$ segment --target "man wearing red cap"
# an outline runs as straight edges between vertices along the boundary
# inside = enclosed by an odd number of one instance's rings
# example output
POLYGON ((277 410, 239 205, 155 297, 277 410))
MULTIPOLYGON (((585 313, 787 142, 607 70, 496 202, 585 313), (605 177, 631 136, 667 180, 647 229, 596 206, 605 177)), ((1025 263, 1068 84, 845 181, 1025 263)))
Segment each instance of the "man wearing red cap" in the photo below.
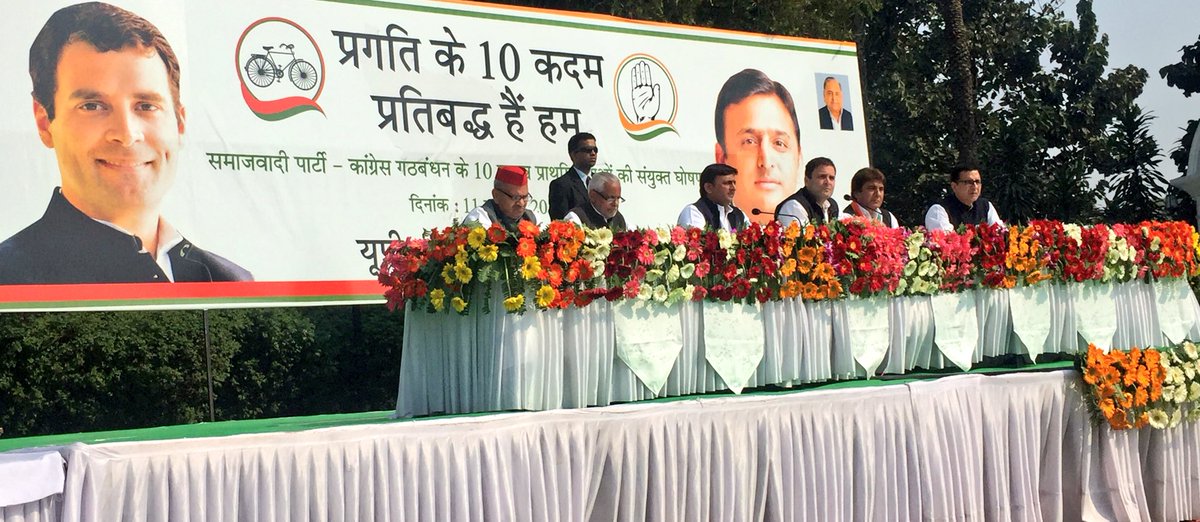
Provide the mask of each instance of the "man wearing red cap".
POLYGON ((525 168, 518 166, 499 166, 493 180, 492 198, 468 213, 462 222, 467 223, 475 222, 486 228, 493 223, 500 223, 508 230, 516 233, 519 221, 529 221, 539 226, 543 220, 533 211, 526 208, 531 199, 528 187, 528 175, 525 168))

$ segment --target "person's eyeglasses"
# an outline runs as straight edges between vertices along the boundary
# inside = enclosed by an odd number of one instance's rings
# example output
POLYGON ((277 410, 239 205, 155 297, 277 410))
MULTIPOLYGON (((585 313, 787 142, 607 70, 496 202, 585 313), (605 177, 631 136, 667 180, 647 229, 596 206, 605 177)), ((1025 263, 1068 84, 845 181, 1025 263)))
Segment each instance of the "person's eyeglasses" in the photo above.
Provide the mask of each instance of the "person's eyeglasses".
POLYGON ((517 196, 513 195, 502 189, 494 188, 509 198, 517 202, 526 202, 530 201, 532 197, 531 194, 526 194, 521 196, 517 196))
POLYGON ((611 204, 619 201, 623 203, 626 200, 620 196, 609 196, 597 190, 593 189, 591 191, 599 195, 607 202, 611 204))
POLYGON ((973 186, 981 186, 982 183, 981 180, 962 180, 954 182, 956 183, 973 186))
POLYGON ((575 150, 575 152, 594 153, 598 153, 598 147, 583 147, 575 150))

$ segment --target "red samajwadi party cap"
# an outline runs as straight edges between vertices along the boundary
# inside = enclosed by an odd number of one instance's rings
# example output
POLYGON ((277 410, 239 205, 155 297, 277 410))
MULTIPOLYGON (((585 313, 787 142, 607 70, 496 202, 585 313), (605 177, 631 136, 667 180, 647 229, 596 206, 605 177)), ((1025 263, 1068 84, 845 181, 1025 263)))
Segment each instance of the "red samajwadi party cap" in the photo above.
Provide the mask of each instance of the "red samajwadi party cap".
POLYGON ((496 181, 515 186, 523 186, 527 185, 528 177, 526 169, 519 166, 506 166, 498 166, 495 176, 496 181))

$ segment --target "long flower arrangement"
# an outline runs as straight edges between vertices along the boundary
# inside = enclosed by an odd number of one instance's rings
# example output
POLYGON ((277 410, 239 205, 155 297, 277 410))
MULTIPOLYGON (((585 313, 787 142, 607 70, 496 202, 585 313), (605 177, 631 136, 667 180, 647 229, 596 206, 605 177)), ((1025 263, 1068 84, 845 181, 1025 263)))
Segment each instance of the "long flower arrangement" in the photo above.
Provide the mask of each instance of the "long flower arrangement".
MULTIPOLYGON (((850 297, 929 295, 980 288, 1002 289, 1056 282, 1116 282, 1200 276, 1200 237, 1191 225, 1181 222, 1080 225, 1038 220, 1024 226, 964 226, 953 232, 887 228, 865 220, 855 219, 823 225, 753 225, 735 233, 675 227, 612 232, 607 229, 584 229, 568 222, 554 222, 543 228, 525 222, 513 233, 500 226, 454 225, 390 244, 378 275, 390 309, 408 305, 428 311, 468 314, 479 306, 488 313, 493 291, 503 292, 502 304, 507 313, 586 306, 596 300, 633 299, 669 305, 683 301, 762 302, 791 298, 818 301, 850 297)), ((1162 349, 1090 351, 1078 361, 1094 411, 1114 428, 1167 427, 1200 416, 1200 353, 1188 343, 1162 349)))

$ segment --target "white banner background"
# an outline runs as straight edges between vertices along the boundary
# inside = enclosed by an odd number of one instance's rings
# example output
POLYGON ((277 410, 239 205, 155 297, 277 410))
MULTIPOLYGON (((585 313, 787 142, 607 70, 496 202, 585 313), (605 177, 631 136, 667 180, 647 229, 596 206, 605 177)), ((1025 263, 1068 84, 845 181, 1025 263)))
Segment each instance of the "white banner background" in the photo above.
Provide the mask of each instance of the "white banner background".
MULTIPOLYGON (((852 172, 868 164, 861 95, 854 44, 763 36, 546 11, 445 3, 407 2, 375 7, 335 2, 266 2, 209 4, 177 1, 116 1, 160 27, 178 55, 183 69, 181 96, 188 115, 180 173, 166 200, 163 215, 190 240, 249 269, 258 281, 373 280, 361 240, 386 240, 393 229, 402 237, 420 235, 423 229, 446 225, 489 197, 492 169, 501 163, 533 166, 530 188, 536 210, 545 214, 548 183, 569 165, 566 143, 570 133, 559 129, 554 144, 542 136, 534 106, 579 109, 579 130, 594 133, 600 150, 597 168, 625 174, 623 212, 633 227, 673 223, 681 208, 697 198, 697 183, 676 173, 697 173, 714 160, 714 106, 724 80, 745 68, 757 68, 789 89, 796 104, 803 161, 827 155, 840 166, 836 198, 847 191, 852 172), (296 57, 313 63, 320 77, 319 111, 308 111, 274 121, 258 117, 243 99, 241 78, 247 52, 291 38, 296 57), (673 131, 639 142, 622 125, 619 106, 630 77, 616 77, 621 62, 635 54, 651 55, 671 76, 654 78, 665 101, 675 100, 673 131), (422 98, 490 104, 486 117, 494 137, 478 141, 462 128, 472 111, 457 109, 456 134, 434 120, 431 133, 405 132, 397 105, 397 131, 381 127, 380 111, 372 96, 397 96, 404 85, 420 90, 422 98), (418 42, 419 73, 406 69, 402 55, 395 58, 395 72, 359 52, 359 66, 338 63, 344 55, 334 31, 384 35, 393 23, 418 42), (600 76, 550 81, 537 70, 532 49, 603 57, 600 76), (829 74, 845 78, 845 109, 855 115, 854 131, 819 130, 820 80, 829 74), (210 154, 277 155, 286 152, 288 172, 228 168, 210 154), (507 88, 524 97, 522 143, 509 136, 499 94, 507 88), (446 27, 460 44, 463 70, 452 75, 437 61, 435 40, 450 40, 446 27), (406 175, 398 162, 450 163, 448 175, 406 175), (388 161, 392 175, 355 174, 350 161, 365 158, 388 161), (320 153, 327 155, 326 173, 303 172, 295 158, 320 153), (287 20, 311 34, 323 58, 323 66, 297 30, 280 22, 253 24, 271 16, 287 20), (431 212, 411 199, 444 199, 447 211, 431 212), (649 182, 638 171, 669 171, 669 183, 649 182), (501 54, 520 66, 501 70, 501 54), (494 79, 486 79, 485 43, 494 79), (466 176, 459 176, 457 163, 465 164, 466 176), (240 55, 236 47, 246 32, 240 55)), ((54 153, 38 141, 31 110, 28 47, 50 14, 71 2, 18 2, 0 21, 6 53, 0 55, 0 66, 11 75, 0 87, 0 149, 16 165, 0 175, 0 239, 9 237, 41 216, 54 186, 60 185, 54 153)), ((248 87, 262 99, 305 94, 289 85, 287 76, 269 88, 248 87)), ((749 191, 751 185, 740 179, 739 191, 749 191)))

